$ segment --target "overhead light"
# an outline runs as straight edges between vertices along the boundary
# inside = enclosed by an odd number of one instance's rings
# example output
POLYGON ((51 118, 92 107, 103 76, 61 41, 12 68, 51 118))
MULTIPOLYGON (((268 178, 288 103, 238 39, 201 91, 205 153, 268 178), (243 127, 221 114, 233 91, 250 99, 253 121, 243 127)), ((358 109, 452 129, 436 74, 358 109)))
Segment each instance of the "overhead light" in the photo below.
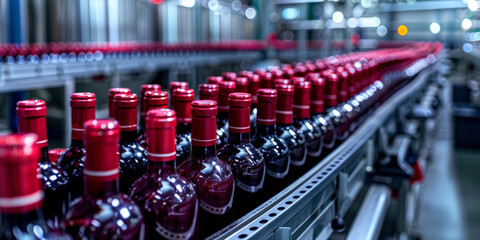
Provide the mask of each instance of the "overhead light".
POLYGON ((354 18, 349 18, 347 21, 347 26, 350 28, 355 28, 359 26, 359 22, 358 19, 354 18))
POLYGON ((344 16, 342 12, 338 11, 337 11, 333 13, 332 18, 333 22, 337 23, 341 23, 344 19, 344 16))
POLYGON ((247 8, 245 12, 245 16, 249 19, 251 19, 255 18, 256 14, 256 10, 254 8, 250 7, 248 8, 247 8))
POLYGON ((441 28, 440 24, 436 22, 432 22, 434 23, 431 23, 430 27, 430 31, 434 34, 438 34, 440 32, 441 28))
POLYGON ((468 53, 472 52, 473 48, 473 45, 469 43, 464 43, 462 48, 464 52, 468 53))
POLYGON ((219 7, 220 6, 218 1, 216 0, 211 0, 208 2, 208 6, 211 11, 216 11, 219 7))
POLYGON ((408 32, 408 28, 404 25, 399 25, 397 29, 398 34, 401 36, 405 36, 408 32))
POLYGON ((195 0, 178 0, 178 5, 189 8, 191 8, 195 6, 195 0))
POLYGON ((466 18, 464 19, 463 20, 461 24, 462 28, 464 31, 468 31, 472 26, 472 21, 470 19, 466 18))
POLYGON ((282 17, 287 20, 289 20, 296 19, 298 16, 298 10, 295 8, 285 8, 282 12, 282 17))
POLYGON ((383 25, 382 25, 380 26, 376 29, 376 31, 378 36, 382 37, 386 35, 388 31, 387 27, 383 25))
POLYGON ((469 0, 467 4, 468 8, 472 11, 477 11, 478 9, 478 2, 477 4, 476 0, 469 0))
POLYGON ((361 4, 362 7, 366 8, 370 8, 372 5, 372 0, 361 0, 360 4, 361 4))

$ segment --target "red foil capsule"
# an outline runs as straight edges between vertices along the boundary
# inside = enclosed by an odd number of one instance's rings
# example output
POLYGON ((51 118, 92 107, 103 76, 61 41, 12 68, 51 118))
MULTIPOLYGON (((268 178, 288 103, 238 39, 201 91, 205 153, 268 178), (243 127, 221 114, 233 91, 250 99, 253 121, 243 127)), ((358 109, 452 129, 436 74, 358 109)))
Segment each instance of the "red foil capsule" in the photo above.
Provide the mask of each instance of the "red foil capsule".
POLYGON ((278 123, 287 124, 292 124, 293 122, 293 114, 294 92, 294 86, 289 84, 282 84, 276 86, 278 98, 277 101, 277 108, 276 115, 277 121, 278 123))
POLYGON ((197 100, 192 102, 192 106, 191 111, 193 119, 192 123, 192 127, 191 144, 195 146, 211 146, 215 145, 217 140, 216 136, 216 126, 217 104, 215 101, 207 100, 197 100))
POLYGON ((141 84, 140 101, 140 115, 143 120, 145 118, 147 109, 146 108, 145 97, 145 93, 148 91, 161 91, 161 85, 157 84, 143 84, 142 86, 141 84))
POLYGON ((339 77, 338 84, 338 101, 342 102, 346 102, 348 99, 348 86, 349 76, 348 71, 344 68, 340 66, 341 67, 337 67, 337 72, 339 77))
POLYGON ((119 124, 119 128, 123 131, 137 131, 137 109, 138 103, 137 94, 118 94, 114 96, 115 112, 116 116, 115 117, 119 124))
POLYGON ((294 82, 295 86, 294 101, 293 110, 295 119, 296 118, 309 118, 310 116, 310 101, 311 83, 306 81, 296 80, 294 82))
POLYGON ((323 113, 324 111, 324 102, 325 82, 323 78, 315 78, 310 81, 312 83, 312 87, 310 99, 311 112, 316 113, 323 113))
POLYGON ((148 111, 146 119, 146 124, 147 146, 148 152, 147 156, 149 161, 164 162, 168 161, 172 161, 176 159, 176 148, 175 144, 177 120, 175 111, 168 109, 156 109, 148 111))
POLYGON ((256 104, 257 102, 257 92, 260 87, 260 75, 256 74, 253 74, 251 78, 249 78, 248 88, 248 92, 251 94, 252 98, 252 103, 256 104))
POLYGON ((175 99, 175 103, 174 110, 176 111, 177 117, 177 121, 180 123, 191 123, 192 121, 191 108, 191 103, 194 99, 194 90, 190 89, 175 89, 174 92, 175 99))
POLYGON ((261 79, 260 80, 260 88, 265 88, 272 89, 274 87, 273 84, 273 77, 272 73, 268 72, 263 72, 265 73, 260 74, 261 79))
POLYGON ((96 98, 94 93, 85 92, 77 93, 72 94, 70 102, 72 119, 72 140, 83 140, 84 124, 87 120, 95 119, 96 98))
POLYGON ((200 84, 199 87, 200 100, 211 100, 217 102, 218 102, 219 94, 219 85, 217 84, 200 84))
POLYGON ((37 144, 39 148, 43 148, 48 146, 47 134, 46 127, 46 118, 47 110, 45 102, 42 100, 24 100, 18 102, 17 105, 16 111, 18 119, 18 133, 35 133, 37 136, 37 144))
POLYGON ((179 82, 175 81, 170 83, 170 90, 170 107, 172 107, 172 109, 175 105, 175 101, 174 94, 173 90, 179 88, 184 89, 188 89, 188 83, 186 82, 179 82))
POLYGON ((238 77, 235 79, 236 85, 236 92, 248 92, 248 79, 245 77, 238 77))
POLYGON ((39 140, 35 134, 23 134, 19 135, 8 135, 0 136, 0 212, 10 214, 27 213, 41 207, 43 202, 43 192, 40 181, 37 177, 38 160, 40 151, 36 142, 39 140))
POLYGON ((219 84, 220 89, 219 93, 218 110, 218 111, 223 112, 228 112, 229 110, 229 105, 228 98, 229 94, 235 91, 236 87, 236 83, 231 81, 224 81, 219 84))
POLYGON ((84 175, 88 182, 100 182, 111 181, 118 178, 120 174, 119 165, 119 144, 120 134, 119 125, 116 120, 105 120, 102 119, 98 120, 90 120, 86 122, 84 126, 85 130, 84 135, 84 143, 86 150, 86 159, 84 167, 84 175))
POLYGON ((338 77, 335 73, 331 72, 327 72, 324 74, 325 80, 325 107, 329 108, 332 107, 336 107, 338 103, 338 77))
POLYGON ((228 99, 230 104, 229 115, 229 132, 241 133, 245 133, 250 132, 250 117, 251 95, 248 93, 239 93, 235 92, 230 94, 228 99))
POLYGON ((274 125, 276 122, 277 91, 273 89, 259 89, 258 92, 258 101, 257 106, 258 110, 257 117, 257 124, 270 125, 274 125))
POLYGON ((235 80, 237 76, 237 74, 233 72, 226 72, 222 74, 224 82, 225 81, 235 81, 235 80))
POLYGON ((346 65, 346 70, 347 70, 350 77, 348 78, 347 87, 348 94, 348 98, 353 98, 357 93, 357 91, 355 83, 356 76, 357 74, 355 68, 349 64, 346 65))
POLYGON ((115 117, 114 97, 116 94, 127 93, 131 93, 131 90, 128 88, 112 88, 110 89, 109 90, 109 97, 108 95, 109 103, 109 118, 110 118, 114 119, 115 117))
POLYGON ((277 85, 286 84, 291 84, 291 80, 287 79, 276 79, 275 78, 274 83, 275 88, 277 85))
POLYGON ((219 76, 211 76, 207 77, 207 83, 210 84, 221 84, 219 83, 223 81, 223 77, 219 76))
POLYGON ((161 108, 168 108, 168 95, 166 92, 158 90, 153 90, 155 91, 147 91, 144 96, 145 100, 146 109, 144 110, 147 112, 150 110, 161 108))

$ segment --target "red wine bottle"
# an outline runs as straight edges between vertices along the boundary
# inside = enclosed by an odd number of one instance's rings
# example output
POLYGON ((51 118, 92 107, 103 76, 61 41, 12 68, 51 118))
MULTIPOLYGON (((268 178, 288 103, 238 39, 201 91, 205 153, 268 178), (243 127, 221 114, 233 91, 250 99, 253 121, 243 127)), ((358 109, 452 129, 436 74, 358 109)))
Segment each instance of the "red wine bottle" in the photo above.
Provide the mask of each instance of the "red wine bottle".
POLYGON ((237 74, 233 72, 225 72, 222 74, 223 80, 224 81, 235 81, 236 77, 237 79, 237 74))
POLYGON ((131 93, 131 90, 127 88, 111 88, 110 90, 109 88, 109 93, 108 97, 109 101, 109 118, 115 119, 115 112, 114 97, 116 94, 127 93, 131 93))
POLYGON ((207 83, 210 84, 221 84, 219 83, 223 81, 223 77, 219 76, 211 76, 207 77, 207 83))
POLYGON ((19 135, 8 135, 0 136, 0 220, 1 224, 0 231, 0 239, 71 239, 71 237, 57 230, 51 231, 44 219, 41 207, 44 200, 44 193, 40 182, 37 176, 38 160, 40 152, 37 143, 38 139, 35 134, 23 134, 19 135))
MULTIPOLYGON (((144 107, 145 113, 149 111, 150 110, 162 108, 168 108, 168 95, 167 93, 160 90, 154 90, 150 91, 146 91, 144 94, 143 101, 145 106, 144 107)), ((138 141, 140 145, 144 148, 146 148, 145 124, 145 119, 141 119, 138 136, 138 141)), ((145 118, 146 114, 144 117, 145 118)))
POLYGON ((136 94, 126 93, 128 94, 118 94, 114 96, 115 112, 116 116, 115 117, 119 124, 119 127, 121 131, 120 136, 120 188, 121 192, 126 193, 128 192, 128 188, 133 184, 133 182, 144 174, 146 169, 147 157, 146 150, 138 143, 137 132, 137 110, 138 100, 136 94))
POLYGON ((266 171, 268 175, 274 178, 281 179, 286 177, 289 171, 290 161, 289 149, 288 148, 287 143, 276 135, 276 111, 277 91, 273 89, 258 89, 258 106, 257 127, 256 134, 253 138, 252 142, 253 146, 260 150, 265 160, 266 166, 266 171))
MULTIPOLYGON (((167 109, 157 109, 148 111, 146 119, 146 128, 148 157, 147 170, 146 174, 140 178, 135 182, 130 190, 130 196, 142 209, 146 222, 146 239, 191 239, 198 238, 198 200, 194 185, 176 172, 176 139, 175 128, 177 121, 175 111, 167 109)), ((176 103, 178 105, 178 97, 176 103)))
POLYGON ((310 77, 310 82, 312 83, 312 87, 310 105, 312 119, 322 131, 323 143, 323 147, 328 149, 332 149, 335 145, 335 128, 329 117, 325 117, 324 110, 324 106, 325 80, 322 78, 315 75, 310 77))
POLYGON ((219 85, 218 111, 217 122, 217 137, 220 141, 220 145, 216 145, 219 148, 225 145, 228 141, 228 128, 229 110, 229 106, 228 97, 230 93, 234 92, 236 87, 236 83, 232 81, 222 81, 219 85))
POLYGON ((45 194, 45 203, 43 206, 44 213, 48 224, 54 227, 59 227, 65 212, 68 207, 68 194, 67 190, 69 184, 67 174, 50 162, 48 154, 48 145, 46 125, 46 120, 47 108, 45 102, 41 100, 25 100, 23 101, 18 101, 16 110, 18 119, 18 133, 34 133, 38 135, 37 144, 40 150, 40 157, 38 163, 38 168, 39 176, 42 181, 45 194))
POLYGON ((86 150, 86 157, 84 169, 84 194, 73 201, 66 215, 66 219, 65 223, 67 231, 76 239, 143 239, 144 231, 144 219, 141 211, 134 201, 126 195, 119 192, 119 174, 120 176, 118 153, 119 149, 118 145, 120 132, 118 122, 114 120, 90 120, 85 123, 84 142, 86 150))
POLYGON ((141 144, 146 140, 144 140, 145 126, 145 119, 147 110, 146 110, 145 93, 149 91, 161 91, 161 85, 157 84, 143 84, 142 86, 141 84, 140 99, 140 120, 138 128, 138 140, 141 145, 145 147, 145 146, 141 144))
POLYGON ((186 82, 179 82, 175 81, 170 83, 170 90, 169 88, 170 94, 170 108, 174 108, 175 104, 174 89, 180 88, 181 89, 188 89, 188 83, 186 82))
POLYGON ((252 101, 250 117, 251 133, 251 137, 255 136, 256 131, 256 127, 257 107, 257 92, 260 87, 260 76, 249 71, 247 71, 243 73, 243 74, 247 75, 249 80, 248 87, 248 91, 251 95, 252 97, 252 101))
POLYGON ((177 135, 176 139, 177 153, 176 157, 178 165, 182 163, 190 156, 191 143, 191 125, 192 121, 191 108, 191 103, 194 99, 194 90, 190 89, 174 89, 175 104, 174 109, 177 115, 177 135))
POLYGON ((326 118, 333 123, 335 130, 335 141, 343 141, 347 138, 349 133, 348 130, 347 120, 344 114, 337 110, 336 108, 338 104, 338 75, 331 71, 327 71, 323 73, 325 80, 325 106, 326 118))
POLYGON ((192 102, 192 137, 191 141, 192 147, 191 156, 182 164, 178 168, 178 173, 190 180, 196 187, 201 208, 200 213, 200 237, 204 238, 224 227, 233 221, 232 209, 232 205, 234 197, 235 183, 234 176, 229 165, 222 161, 217 157, 216 142, 216 125, 217 103, 210 100, 197 100, 192 102))
POLYGON ((95 94, 86 92, 84 93, 72 93, 70 102, 72 118, 72 137, 71 144, 60 158, 58 162, 58 166, 67 173, 70 181, 69 190, 71 196, 71 200, 75 199, 83 194, 83 170, 85 159, 85 150, 83 142, 84 123, 88 120, 95 119, 95 111, 96 101, 95 94))
POLYGON ((348 87, 349 77, 350 79, 349 72, 342 66, 338 66, 340 67, 337 67, 336 71, 338 75, 338 100, 341 103, 346 102, 348 99, 348 87))
POLYGON ((49 159, 53 165, 58 165, 58 159, 63 155, 66 150, 66 148, 56 148, 48 151, 49 159))
POLYGON ((276 115, 277 121, 277 136, 286 141, 290 152, 290 163, 294 166, 300 167, 305 165, 307 153, 305 136, 293 126, 293 113, 294 91, 294 85, 289 85, 281 84, 277 86, 277 94, 278 94, 276 115))
POLYGON ((307 149, 308 155, 312 157, 319 157, 321 153, 323 146, 322 137, 322 133, 320 129, 310 118, 310 101, 311 83, 302 79, 294 79, 295 89, 293 110, 294 116, 294 126, 303 133, 306 139, 307 149))
POLYGON ((261 191, 264 183, 266 169, 264 159, 260 151, 251 144, 250 137, 250 115, 251 95, 248 93, 231 93, 229 96, 229 134, 228 143, 219 150, 218 157, 223 161, 229 164, 232 169, 235 179, 236 184, 240 191, 237 191, 235 198, 236 207, 234 207, 235 215, 239 217, 252 210, 263 198, 261 191))

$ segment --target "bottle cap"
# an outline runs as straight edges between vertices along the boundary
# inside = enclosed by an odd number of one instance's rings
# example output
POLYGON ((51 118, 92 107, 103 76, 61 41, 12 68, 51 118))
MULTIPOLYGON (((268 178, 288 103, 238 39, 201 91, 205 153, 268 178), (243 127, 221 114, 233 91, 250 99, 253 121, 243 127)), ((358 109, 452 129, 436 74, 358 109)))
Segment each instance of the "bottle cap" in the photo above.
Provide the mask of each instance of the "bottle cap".
POLYGON ((166 109, 156 109, 148 111, 146 119, 147 153, 148 160, 153 161, 159 161, 163 162, 168 161, 172 161, 176 159, 176 131, 177 121, 176 114, 174 110, 166 109))
POLYGON ((314 78, 310 81, 312 84, 311 96, 310 100, 311 112, 316 113, 323 113, 324 111, 324 103, 325 83, 324 79, 319 77, 320 78, 314 78))
POLYGON ((272 89, 274 87, 273 84, 273 76, 271 72, 261 72, 260 75, 260 88, 265 88, 272 89))
POLYGON ((248 79, 245 77, 238 77, 235 79, 236 85, 236 92, 248 92, 248 79))
POLYGON ((168 106, 168 95, 166 92, 158 90, 152 90, 154 91, 149 91, 145 92, 144 98, 145 104, 145 111, 143 117, 146 117, 146 112, 153 109, 162 108, 167 108, 168 106))
POLYGON ((42 100, 24 100, 17 102, 16 110, 18 119, 18 133, 35 133, 37 136, 37 143, 40 149, 48 146, 48 143, 46 127, 46 120, 47 108, 45 102, 42 100))
POLYGON ((115 118, 115 110, 114 99, 114 95, 124 93, 131 93, 131 90, 128 88, 110 88, 109 91, 108 100, 109 98, 109 118, 115 118))
POLYGON ((336 107, 338 103, 338 75, 332 72, 328 72, 324 74, 325 80, 325 106, 328 107, 336 107))
POLYGON ((210 84, 218 84, 223 81, 223 77, 219 76, 211 76, 207 77, 207 83, 210 84))
POLYGON ((95 119, 95 113, 96 99, 94 93, 86 92, 80 92, 78 93, 73 93, 71 96, 70 105, 72 109, 71 113, 72 117, 72 139, 77 140, 82 140, 83 136, 84 128, 84 123, 88 120, 95 119))
POLYGON ((174 109, 175 109, 177 115, 177 119, 179 123, 191 123, 192 121, 191 108, 191 103, 194 99, 194 90, 190 89, 174 89, 175 103, 174 109))
POLYGON ((137 131, 137 107, 138 103, 137 94, 127 93, 125 94, 117 94, 114 96, 115 112, 116 115, 115 118, 118 121, 121 131, 137 131))
POLYGON ((293 113, 294 91, 294 86, 289 84, 281 84, 276 86, 278 98, 277 101, 277 121, 278 123, 287 124, 291 124, 293 121, 293 113))
POLYGON ((199 87, 200 100, 210 100, 218 102, 219 94, 219 85, 217 84, 200 84, 199 87))
POLYGON ((260 87, 260 75, 256 74, 253 74, 249 79, 248 87, 248 91, 252 96, 252 103, 256 104, 257 102, 257 92, 260 87))
POLYGON ((142 86, 141 84, 140 101, 140 110, 141 118, 144 119, 147 109, 146 110, 145 93, 148 91, 161 91, 161 85, 157 84, 143 84, 142 86))
POLYGON ((237 92, 229 94, 229 100, 230 107, 229 112, 229 132, 244 133, 250 132, 250 117, 251 95, 248 93, 240 93, 237 92))
POLYGON ((259 89, 258 91, 257 124, 270 125, 272 125, 276 123, 276 107, 277 95, 277 91, 273 89, 259 89))
POLYGON ((221 112, 228 112, 229 110, 229 105, 228 98, 229 94, 235 91, 236 87, 236 83, 232 81, 224 81, 219 84, 220 89, 219 93, 218 110, 221 112))
POLYGON ((225 72, 221 75, 223 76, 223 80, 226 81, 234 81, 236 79, 237 75, 236 73, 232 72, 225 72))
POLYGON ((310 103, 311 83, 309 82, 303 80, 305 79, 295 79, 294 82, 295 86, 294 103, 293 107, 294 113, 294 117, 299 118, 309 118, 310 116, 310 103))
POLYGON ((192 102, 192 115, 194 120, 192 122, 192 127, 191 144, 197 146, 211 146, 216 144, 216 126, 217 104, 215 101, 207 100, 197 100, 192 102))

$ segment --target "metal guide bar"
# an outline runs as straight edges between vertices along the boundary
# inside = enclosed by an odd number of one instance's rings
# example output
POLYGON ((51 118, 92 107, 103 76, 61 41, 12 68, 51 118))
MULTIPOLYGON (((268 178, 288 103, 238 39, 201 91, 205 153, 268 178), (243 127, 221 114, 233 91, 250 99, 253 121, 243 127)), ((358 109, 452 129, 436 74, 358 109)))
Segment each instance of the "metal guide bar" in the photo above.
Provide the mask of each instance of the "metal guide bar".
POLYGON ((418 74, 416 78, 407 85, 398 91, 379 107, 349 138, 309 171, 285 189, 251 212, 208 238, 211 239, 265 239, 272 235, 279 227, 288 227, 293 232, 303 224, 301 220, 315 212, 321 212, 327 205, 332 203, 331 199, 334 194, 330 191, 335 185, 335 181, 340 172, 346 168, 350 163, 355 161, 358 156, 358 152, 364 149, 367 142, 390 116, 395 113, 396 109, 402 104, 404 100, 421 90, 426 81, 427 77, 435 68, 438 62, 418 74))

